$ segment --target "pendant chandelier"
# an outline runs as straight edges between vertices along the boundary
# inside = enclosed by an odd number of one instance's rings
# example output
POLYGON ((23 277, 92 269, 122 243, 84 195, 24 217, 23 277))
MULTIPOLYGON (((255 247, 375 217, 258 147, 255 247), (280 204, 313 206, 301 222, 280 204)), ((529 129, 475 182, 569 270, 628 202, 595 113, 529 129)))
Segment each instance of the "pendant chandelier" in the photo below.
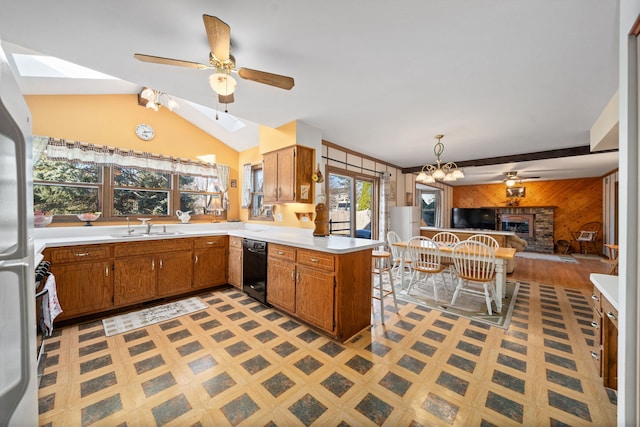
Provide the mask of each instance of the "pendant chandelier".
POLYGON ((465 178, 462 170, 458 168, 456 164, 452 162, 448 162, 443 165, 442 166, 440 157, 444 150, 444 146, 441 140, 445 135, 435 135, 437 142, 434 148, 434 154, 436 155, 437 163, 436 165, 427 165, 423 166, 421 171, 418 175, 416 181, 426 184, 433 183, 437 181, 455 181, 460 178, 465 178))

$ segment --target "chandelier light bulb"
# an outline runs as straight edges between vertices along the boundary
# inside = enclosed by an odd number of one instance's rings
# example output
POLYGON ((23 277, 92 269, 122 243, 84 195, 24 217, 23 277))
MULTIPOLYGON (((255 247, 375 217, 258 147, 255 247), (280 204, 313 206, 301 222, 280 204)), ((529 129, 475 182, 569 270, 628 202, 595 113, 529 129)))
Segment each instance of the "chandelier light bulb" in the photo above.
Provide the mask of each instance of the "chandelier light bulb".
POLYGON ((432 174, 433 178, 434 178, 437 180, 441 180, 445 178, 445 173, 442 169, 438 168, 432 174))

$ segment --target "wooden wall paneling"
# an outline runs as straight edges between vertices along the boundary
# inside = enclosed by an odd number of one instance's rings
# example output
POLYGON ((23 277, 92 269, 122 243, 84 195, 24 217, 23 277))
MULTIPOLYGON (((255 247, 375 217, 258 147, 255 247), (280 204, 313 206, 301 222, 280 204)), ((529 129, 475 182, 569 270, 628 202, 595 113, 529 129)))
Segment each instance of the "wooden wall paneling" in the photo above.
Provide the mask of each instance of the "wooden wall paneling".
POLYGON ((363 158, 362 161, 362 165, 363 169, 362 172, 364 175, 371 176, 375 176, 375 168, 376 162, 369 159, 363 158))
MULTIPOLYGON (((554 230, 554 243, 561 239, 571 241, 572 237, 571 231, 576 231, 585 223, 594 221, 603 222, 603 205, 602 178, 590 178, 535 182, 531 181, 522 183, 526 190, 526 196, 520 200, 520 207, 543 206, 556 206, 554 230)), ((501 207, 507 205, 506 194, 506 187, 502 184, 490 184, 488 185, 456 186, 453 190, 452 207, 501 207)), ((602 245, 601 235, 598 240, 598 246, 602 245)))

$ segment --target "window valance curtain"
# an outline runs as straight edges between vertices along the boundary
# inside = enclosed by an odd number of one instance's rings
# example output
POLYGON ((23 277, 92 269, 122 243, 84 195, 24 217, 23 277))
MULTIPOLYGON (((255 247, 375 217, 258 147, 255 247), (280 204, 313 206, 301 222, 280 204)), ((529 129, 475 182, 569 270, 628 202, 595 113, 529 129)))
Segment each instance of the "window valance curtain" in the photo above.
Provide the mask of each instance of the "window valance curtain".
POLYGON ((229 179, 228 165, 212 164, 199 161, 168 156, 113 147, 94 145, 89 143, 52 138, 48 138, 48 142, 46 146, 46 155, 51 160, 69 160, 91 164, 127 167, 133 167, 162 172, 209 177, 217 177, 225 189, 227 188, 226 182, 222 183, 222 179, 229 179))

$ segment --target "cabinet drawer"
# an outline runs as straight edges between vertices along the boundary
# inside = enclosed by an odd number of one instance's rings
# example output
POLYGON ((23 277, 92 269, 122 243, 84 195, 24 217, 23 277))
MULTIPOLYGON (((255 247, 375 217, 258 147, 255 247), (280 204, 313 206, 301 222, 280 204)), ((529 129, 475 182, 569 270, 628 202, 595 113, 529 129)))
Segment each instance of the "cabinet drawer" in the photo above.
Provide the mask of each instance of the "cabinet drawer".
POLYGON ((59 248, 54 248, 50 249, 50 257, 52 264, 96 260, 111 257, 111 245, 88 245, 86 246, 74 246, 59 248))
POLYGON ((227 247, 227 236, 212 236, 210 237, 204 237, 196 238, 194 245, 196 249, 200 249, 214 247, 227 247))
POLYGON ((602 300, 602 296, 600 291, 594 286, 592 294, 592 298, 594 305, 594 309, 598 311, 602 311, 601 300, 602 300))
POLYGON ((229 247, 232 248, 242 248, 242 238, 240 237, 234 236, 230 236, 229 239, 229 247))
POLYGON ((300 249, 298 252, 298 263, 300 264, 322 269, 330 271, 334 270, 334 265, 335 260, 333 255, 321 252, 300 249))
POLYGON ((167 252, 191 250, 192 248, 192 238, 176 238, 174 239, 152 240, 141 242, 120 243, 115 245, 114 252, 114 257, 125 257, 129 256, 150 254, 162 252, 167 252))
POLYGON ((291 261, 291 262, 295 262, 296 254, 296 249, 292 247, 276 244, 271 244, 271 242, 268 246, 268 255, 270 258, 274 258, 291 261))
POLYGON ((602 313, 603 317, 607 317, 615 327, 617 330, 618 326, 618 312, 609 301, 605 298, 601 298, 602 309, 602 313))

